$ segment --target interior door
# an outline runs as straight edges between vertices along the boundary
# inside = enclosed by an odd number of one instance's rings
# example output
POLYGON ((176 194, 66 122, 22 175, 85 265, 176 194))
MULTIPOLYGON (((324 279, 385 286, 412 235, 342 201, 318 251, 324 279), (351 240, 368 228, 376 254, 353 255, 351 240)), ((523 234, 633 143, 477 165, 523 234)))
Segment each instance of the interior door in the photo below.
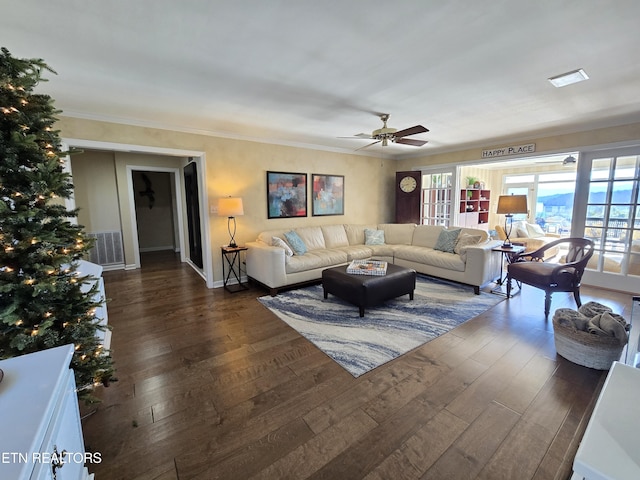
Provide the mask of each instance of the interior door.
POLYGON ((202 239, 201 230, 198 181, 197 168, 196 162, 190 162, 184 169, 185 190, 188 230, 189 259, 202 270, 203 266, 202 239))
MULTIPOLYGON (((453 206, 455 201, 454 190, 456 175, 456 168, 445 169, 422 170, 422 179, 421 216, 420 223, 426 225, 440 225, 448 227, 452 225, 454 210, 453 206)), ((458 220, 455 225, 461 225, 458 220)))

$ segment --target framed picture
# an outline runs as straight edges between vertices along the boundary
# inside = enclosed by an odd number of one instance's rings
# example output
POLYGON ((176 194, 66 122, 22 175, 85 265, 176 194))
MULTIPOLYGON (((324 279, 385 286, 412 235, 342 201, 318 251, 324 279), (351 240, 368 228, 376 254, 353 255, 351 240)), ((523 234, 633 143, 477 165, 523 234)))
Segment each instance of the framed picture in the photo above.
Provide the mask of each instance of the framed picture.
POLYGON ((312 174, 312 216, 339 215, 344 215, 344 176, 340 175, 334 175, 312 174))
POLYGON ((302 217, 307 217, 307 173, 302 173, 273 172, 267 171, 267 193, 268 219, 277 218, 302 217))

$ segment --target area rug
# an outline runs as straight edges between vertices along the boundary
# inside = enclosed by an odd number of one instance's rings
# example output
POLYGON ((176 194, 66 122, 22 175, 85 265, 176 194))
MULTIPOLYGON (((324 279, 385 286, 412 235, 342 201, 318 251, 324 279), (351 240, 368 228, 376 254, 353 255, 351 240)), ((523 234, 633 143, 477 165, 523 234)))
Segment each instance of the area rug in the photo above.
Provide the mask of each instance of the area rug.
POLYGON ((331 295, 325 301, 321 284, 280 293, 276 297, 264 296, 257 300, 274 312, 277 316, 313 343, 355 377, 359 376, 447 332, 499 303, 504 298, 488 293, 474 294, 472 287, 418 275, 413 301, 406 295, 365 310, 365 316, 361 318, 357 307, 331 295))

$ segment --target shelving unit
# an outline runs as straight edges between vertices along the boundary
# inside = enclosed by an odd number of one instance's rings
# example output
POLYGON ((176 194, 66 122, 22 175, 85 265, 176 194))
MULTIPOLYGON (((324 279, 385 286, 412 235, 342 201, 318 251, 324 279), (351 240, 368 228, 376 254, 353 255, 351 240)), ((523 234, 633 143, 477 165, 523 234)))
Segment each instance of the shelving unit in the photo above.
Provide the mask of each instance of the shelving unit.
POLYGON ((459 206, 460 222, 460 226, 474 228, 488 229, 490 201, 491 194, 490 190, 470 188, 460 190, 460 202, 459 206))

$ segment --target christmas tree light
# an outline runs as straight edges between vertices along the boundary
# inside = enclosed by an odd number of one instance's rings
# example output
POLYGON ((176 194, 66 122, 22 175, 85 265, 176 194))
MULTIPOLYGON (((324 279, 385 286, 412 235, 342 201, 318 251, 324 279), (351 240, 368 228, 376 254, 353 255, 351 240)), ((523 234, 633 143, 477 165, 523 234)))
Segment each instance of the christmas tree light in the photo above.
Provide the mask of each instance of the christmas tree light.
POLYGON ((113 374, 112 358, 95 334, 106 327, 99 326, 100 319, 96 317, 95 286, 88 288, 94 278, 77 275, 76 262, 84 256, 92 246, 92 240, 85 235, 82 226, 72 224, 69 220, 78 214, 51 200, 71 197, 73 190, 69 175, 64 169, 67 152, 63 152, 58 132, 53 127, 58 113, 50 96, 34 92, 45 71, 54 72, 41 59, 18 59, 11 56, 7 49, 2 48, 0 54, 0 360, 66 344, 75 344, 71 366, 75 373, 78 396, 85 401, 94 401, 92 392, 96 385, 108 384, 113 374))

